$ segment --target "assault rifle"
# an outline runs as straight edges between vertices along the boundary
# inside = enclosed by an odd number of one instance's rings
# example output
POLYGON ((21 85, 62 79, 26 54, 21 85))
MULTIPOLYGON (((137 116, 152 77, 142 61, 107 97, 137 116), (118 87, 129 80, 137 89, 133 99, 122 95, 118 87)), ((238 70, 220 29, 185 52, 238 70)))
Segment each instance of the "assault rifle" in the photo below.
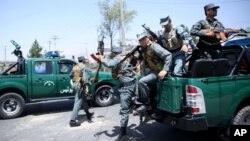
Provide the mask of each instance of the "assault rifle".
MULTIPOLYGON (((120 66, 125 60, 134 55, 137 50, 139 54, 140 52, 141 54, 142 50, 141 46, 137 45, 137 46, 133 48, 130 52, 128 52, 125 56, 116 66, 120 66)), ((134 60, 130 60, 130 62, 132 61, 134 60)))
MULTIPOLYGON (((93 78, 93 82, 98 82, 98 77, 101 66, 101 64, 100 60, 98 60, 94 54, 91 54, 91 57, 98 62, 98 66, 94 76, 93 78)), ((96 55, 103 55, 104 53, 104 44, 103 39, 104 41, 104 37, 103 35, 101 41, 98 41, 98 44, 97 51, 96 55)))
POLYGON ((15 50, 10 54, 14 54, 17 58, 18 65, 17 70, 19 74, 23 74, 24 72, 24 65, 25 65, 23 56, 22 55, 22 51, 20 50, 21 48, 21 46, 13 40, 10 40, 10 42, 15 46, 15 50))
POLYGON ((21 46, 13 40, 10 40, 10 42, 16 47, 15 50, 10 54, 13 54, 19 58, 20 58, 24 57, 22 55, 22 51, 20 50, 21 46))
POLYGON ((152 41, 157 41, 158 40, 158 36, 152 31, 151 32, 150 28, 145 26, 145 24, 142 25, 142 26, 148 33, 151 37, 152 39, 152 41))
POLYGON ((243 29, 235 29, 227 28, 223 30, 221 29, 203 29, 200 31, 207 33, 211 32, 211 31, 215 33, 215 37, 220 40, 225 41, 226 41, 229 36, 236 33, 245 34, 249 33, 243 29))

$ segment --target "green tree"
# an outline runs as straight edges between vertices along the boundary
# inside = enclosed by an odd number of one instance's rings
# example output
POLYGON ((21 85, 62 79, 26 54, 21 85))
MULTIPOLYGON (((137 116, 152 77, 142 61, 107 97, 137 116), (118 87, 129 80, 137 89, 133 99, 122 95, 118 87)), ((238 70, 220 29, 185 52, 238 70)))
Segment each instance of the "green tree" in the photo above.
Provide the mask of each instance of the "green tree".
POLYGON ((27 57, 32 58, 40 58, 44 55, 41 54, 42 49, 43 49, 39 44, 36 38, 35 40, 32 45, 32 46, 29 51, 29 55, 28 53, 27 57))
MULTIPOLYGON (((110 0, 103 0, 98 3, 99 9, 100 7, 100 12, 103 18, 103 20, 98 30, 98 31, 101 36, 104 35, 108 36, 110 40, 110 45, 112 46, 113 44, 113 40, 117 32, 120 28, 120 5, 119 0, 116 0, 111 3, 110 0)), ((128 11, 127 8, 125 1, 123 5, 124 17, 124 25, 127 29, 128 28, 128 24, 132 21, 135 16, 137 12, 134 10, 128 11)))

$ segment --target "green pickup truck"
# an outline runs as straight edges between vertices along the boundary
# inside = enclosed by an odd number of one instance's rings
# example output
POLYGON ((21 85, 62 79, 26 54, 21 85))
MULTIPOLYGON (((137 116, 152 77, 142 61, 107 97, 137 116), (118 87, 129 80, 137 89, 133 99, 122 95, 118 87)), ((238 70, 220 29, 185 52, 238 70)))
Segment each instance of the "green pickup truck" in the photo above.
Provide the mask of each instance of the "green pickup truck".
MULTIPOLYGON (((29 103, 42 101, 64 99, 69 99, 74 97, 73 91, 70 85, 70 77, 69 75, 73 67, 76 62, 72 60, 68 59, 60 58, 31 58, 29 59, 21 59, 1 73, 0 76, 0 118, 6 119, 18 117, 23 111, 26 103, 29 103)), ((113 94, 109 91, 111 87, 116 84, 116 80, 111 79, 112 77, 110 72, 99 72, 99 82, 90 84, 90 92, 88 95, 89 100, 93 101, 99 106, 107 106, 113 103, 113 94)), ((90 72, 90 77, 94 76, 95 72, 90 72)))
POLYGON ((222 46, 219 50, 222 57, 217 59, 199 59, 194 62, 190 70, 182 77, 177 77, 171 76, 167 77, 162 81, 158 82, 157 87, 158 94, 157 95, 157 108, 159 109, 162 119, 156 119, 160 122, 167 124, 173 127, 189 131, 196 131, 205 130, 211 127, 215 127, 219 129, 223 129, 228 132, 230 125, 250 125, 250 38, 243 36, 238 36, 222 44, 222 46))

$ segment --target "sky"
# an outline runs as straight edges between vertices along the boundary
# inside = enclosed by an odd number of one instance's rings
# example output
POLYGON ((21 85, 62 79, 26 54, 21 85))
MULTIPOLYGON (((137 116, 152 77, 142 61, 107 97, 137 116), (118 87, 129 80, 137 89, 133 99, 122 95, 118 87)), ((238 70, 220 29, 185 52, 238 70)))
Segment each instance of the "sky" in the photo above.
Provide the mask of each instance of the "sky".
MULTIPOLYGON (((98 37, 97 29, 101 23, 102 19, 98 5, 99 0, 0 0, 0 61, 5 61, 5 48, 6 50, 6 60, 15 62, 16 58, 11 52, 16 48, 10 43, 10 40, 15 40, 21 47, 25 58, 36 38, 38 42, 43 48, 43 51, 54 50, 58 50, 65 54, 67 58, 71 57, 72 55, 76 56, 84 55, 89 57, 89 54, 96 52, 98 37), (55 40, 51 38, 55 36, 59 38, 55 40), (49 47, 49 40, 53 43, 49 47)), ((196 22, 205 18, 203 7, 211 2, 221 7, 218 10, 218 14, 216 18, 223 23, 226 28, 242 28, 244 29, 250 26, 250 0, 169 0, 124 0, 127 6, 127 10, 134 10, 138 12, 135 17, 125 30, 125 38, 136 41, 136 34, 143 32, 142 24, 146 24, 153 31, 157 31, 162 29, 159 23, 161 18, 163 18, 169 15, 171 18, 174 25, 185 24, 190 29, 196 22)), ((109 40, 105 39, 105 47, 109 47, 109 40)), ((119 38, 119 32, 117 32, 116 42, 119 38)))

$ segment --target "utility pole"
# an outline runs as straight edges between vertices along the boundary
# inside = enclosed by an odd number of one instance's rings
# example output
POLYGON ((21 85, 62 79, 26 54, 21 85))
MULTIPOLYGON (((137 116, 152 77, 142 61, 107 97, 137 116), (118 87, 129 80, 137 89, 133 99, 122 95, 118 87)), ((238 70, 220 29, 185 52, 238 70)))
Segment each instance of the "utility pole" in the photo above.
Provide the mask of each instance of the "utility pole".
POLYGON ((124 26, 124 13, 123 6, 124 8, 123 1, 124 0, 119 0, 120 4, 120 43, 122 48, 122 52, 125 53, 126 50, 125 45, 125 41, 124 26))
POLYGON ((56 50, 56 40, 59 39, 56 35, 53 35, 51 39, 55 40, 54 41, 54 50, 56 50))
POLYGON ((50 48, 52 43, 49 39, 48 43, 49 45, 49 50, 50 52, 50 48))

